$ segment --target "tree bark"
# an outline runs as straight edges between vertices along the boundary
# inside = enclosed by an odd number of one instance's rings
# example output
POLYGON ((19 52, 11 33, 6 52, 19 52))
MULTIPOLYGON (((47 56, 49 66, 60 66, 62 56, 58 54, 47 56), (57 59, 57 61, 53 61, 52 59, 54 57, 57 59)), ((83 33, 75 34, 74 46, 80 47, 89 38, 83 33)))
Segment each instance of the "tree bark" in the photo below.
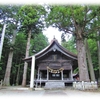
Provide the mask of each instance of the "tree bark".
POLYGON ((95 81, 95 76, 93 67, 92 60, 90 52, 88 45, 87 39, 85 39, 86 50, 87 54, 88 61, 90 72, 91 81, 95 81))
MULTIPOLYGON (((25 87, 26 85, 27 72, 27 68, 28 64, 26 61, 24 64, 24 70, 23 75, 22 86, 25 87)), ((26 48, 26 53, 25 57, 26 59, 29 55, 30 44, 31 34, 31 29, 28 33, 27 43, 26 48)))
POLYGON ((17 73, 16 84, 17 85, 19 85, 19 75, 20 69, 20 65, 19 65, 17 73))
MULTIPOLYGON (((9 52, 7 64, 6 69, 4 80, 4 85, 6 86, 10 85, 10 74, 12 65, 13 53, 13 47, 10 47, 10 52, 9 52)), ((16 36, 16 30, 14 30, 13 35, 12 41, 11 44, 14 45, 16 36)))
POLYGON ((79 73, 79 77, 80 81, 86 81, 86 82, 90 81, 89 78, 88 69, 87 68, 86 55, 85 47, 83 39, 76 39, 76 43, 78 54, 78 61, 79 73))

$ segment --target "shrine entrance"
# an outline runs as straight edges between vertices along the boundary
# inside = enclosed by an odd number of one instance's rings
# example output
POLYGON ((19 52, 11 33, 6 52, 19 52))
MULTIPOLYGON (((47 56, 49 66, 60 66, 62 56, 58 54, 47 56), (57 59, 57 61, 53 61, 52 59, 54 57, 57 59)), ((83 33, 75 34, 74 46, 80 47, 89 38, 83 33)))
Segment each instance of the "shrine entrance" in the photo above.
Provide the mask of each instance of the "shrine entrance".
POLYGON ((42 80, 49 81, 57 80, 64 81, 73 80, 72 71, 72 69, 70 69, 68 70, 69 69, 65 70, 67 69, 61 68, 57 69, 53 69, 49 67, 48 67, 44 70, 40 69, 42 70, 38 70, 38 72, 36 80, 39 80, 44 81, 42 80))
POLYGON ((47 76, 48 80, 62 80, 63 78, 63 72, 64 68, 55 69, 48 67, 47 68, 47 76))
POLYGON ((49 73, 49 80, 61 80, 61 73, 49 73))

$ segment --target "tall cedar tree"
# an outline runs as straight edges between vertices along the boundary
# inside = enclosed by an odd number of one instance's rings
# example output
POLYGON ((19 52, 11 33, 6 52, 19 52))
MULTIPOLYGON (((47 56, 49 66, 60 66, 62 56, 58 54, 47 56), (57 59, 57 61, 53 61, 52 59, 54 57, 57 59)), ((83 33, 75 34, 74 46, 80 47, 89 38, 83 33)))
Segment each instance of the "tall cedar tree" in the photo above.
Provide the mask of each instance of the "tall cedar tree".
POLYGON ((6 23, 9 28, 6 29, 10 31, 10 37, 12 34, 12 38, 10 50, 8 58, 8 62, 7 63, 5 75, 4 80, 4 85, 10 85, 10 73, 12 65, 13 51, 13 47, 16 35, 17 30, 18 20, 17 13, 20 8, 20 6, 13 5, 15 6, 11 5, 1 5, 0 8, 0 12, 2 23, 6 23), (12 27, 9 27, 10 26, 12 27))
POLYGON ((68 33, 73 35, 74 37, 75 35, 76 41, 76 46, 78 54, 77 53, 78 57, 78 63, 79 71, 80 81, 90 81, 88 71, 86 59, 86 54, 84 40, 86 36, 87 38, 88 34, 92 34, 93 32, 96 33, 99 27, 100 23, 97 22, 99 22, 96 17, 100 14, 100 10, 98 6, 79 5, 50 5, 49 8, 48 18, 46 19, 47 25, 47 26, 51 25, 55 27, 59 28, 59 30, 65 32, 66 35, 68 33))
MULTIPOLYGON (((42 29, 44 26, 43 22, 43 18, 46 12, 45 11, 44 7, 43 7, 39 5, 25 5, 24 7, 23 5, 19 12, 19 16, 21 20, 22 24, 22 28, 24 28, 27 34, 27 39, 26 52, 25 57, 26 59, 29 55, 30 43, 32 33, 39 33, 42 29)), ((23 78, 22 82, 22 86, 26 86, 26 80, 28 63, 26 61, 24 64, 23 78)))

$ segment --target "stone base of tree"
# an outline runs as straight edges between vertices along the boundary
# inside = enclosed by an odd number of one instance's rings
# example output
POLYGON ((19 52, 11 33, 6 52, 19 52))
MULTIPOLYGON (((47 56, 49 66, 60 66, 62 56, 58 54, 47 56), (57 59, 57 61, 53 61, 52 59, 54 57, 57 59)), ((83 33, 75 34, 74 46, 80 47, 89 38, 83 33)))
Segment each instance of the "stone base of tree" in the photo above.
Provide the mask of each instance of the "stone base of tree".
POLYGON ((73 87, 74 89, 83 90, 87 90, 94 89, 98 89, 98 86, 96 80, 95 82, 91 81, 92 82, 87 82, 81 81, 83 82, 73 82, 73 87))

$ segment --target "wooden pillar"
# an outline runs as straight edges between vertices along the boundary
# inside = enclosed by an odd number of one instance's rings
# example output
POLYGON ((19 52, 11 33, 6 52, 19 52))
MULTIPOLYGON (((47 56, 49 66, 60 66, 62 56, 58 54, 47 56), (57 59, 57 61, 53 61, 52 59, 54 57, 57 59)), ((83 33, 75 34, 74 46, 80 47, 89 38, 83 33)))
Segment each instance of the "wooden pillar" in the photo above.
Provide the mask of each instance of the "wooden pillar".
POLYGON ((49 78, 49 73, 47 68, 47 81, 49 78))
POLYGON ((32 60, 31 67, 31 75, 30 84, 30 88, 33 88, 34 86, 34 77, 35 65, 35 56, 32 56, 32 60))
POLYGON ((40 88, 41 86, 41 76, 42 76, 40 71, 40 88))
POLYGON ((38 79, 39 81, 39 76, 41 75, 39 75, 40 71, 38 67, 38 79))
POLYGON ((72 70, 71 68, 70 75, 70 79, 73 80, 72 71, 72 70))
POLYGON ((62 81, 63 79, 63 70, 61 73, 62 81))

